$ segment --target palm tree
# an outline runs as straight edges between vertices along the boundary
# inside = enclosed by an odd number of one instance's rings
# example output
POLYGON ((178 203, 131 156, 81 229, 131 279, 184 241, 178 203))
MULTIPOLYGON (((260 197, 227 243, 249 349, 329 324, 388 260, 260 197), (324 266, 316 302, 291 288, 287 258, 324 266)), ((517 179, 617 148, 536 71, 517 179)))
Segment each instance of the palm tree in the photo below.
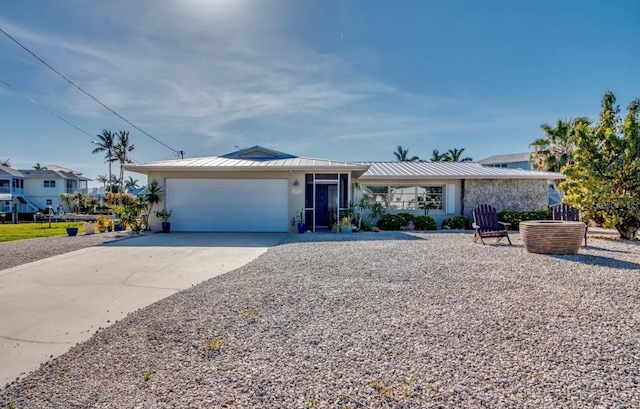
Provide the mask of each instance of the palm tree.
POLYGON ((462 158, 462 153, 464 152, 465 148, 452 148, 454 149, 449 149, 447 153, 445 154, 446 158, 442 160, 444 161, 457 162, 471 162, 474 160, 470 157, 466 157, 462 158))
POLYGON ((138 180, 133 178, 132 176, 129 176, 129 179, 124 182, 124 187, 127 192, 130 190, 138 188, 138 180))
POLYGON ((103 184, 103 189, 106 193, 106 184, 107 184, 109 180, 107 176, 108 175, 98 175, 98 178, 97 176, 96 181, 103 184))
POLYGON ((397 160, 402 162, 407 161, 418 161, 420 160, 418 156, 414 156, 410 158, 408 157, 408 153, 409 149, 403 149, 401 145, 398 145, 397 150, 396 152, 393 152, 396 157, 397 160))
POLYGON ((40 163, 35 163, 37 164, 33 166, 34 171, 35 170, 47 170, 47 167, 46 166, 42 167, 40 163))
POLYGON ((73 210, 72 202, 74 199, 74 195, 70 193, 63 193, 60 195, 60 199, 64 201, 67 205, 70 212, 73 210))
POLYGON ((439 150, 435 149, 434 149, 432 153, 432 156, 431 161, 436 162, 446 161, 446 159, 448 155, 448 153, 440 153, 439 150))
POLYGON ((122 193, 123 189, 124 179, 124 165, 132 162, 127 154, 135 149, 134 145, 130 144, 129 137, 129 132, 120 130, 117 136, 118 138, 118 144, 114 147, 116 159, 120 162, 119 193, 122 193))
POLYGON ((537 139, 529 145, 535 149, 530 156, 535 170, 543 170, 555 172, 560 172, 565 165, 573 163, 571 156, 574 146, 572 142, 577 127, 582 126, 590 126, 591 122, 588 118, 581 117, 576 119, 569 119, 565 121, 558 119, 554 128, 547 124, 542 124, 541 129, 545 132, 545 136, 537 139))
POLYGON ((11 167, 10 160, 10 158, 8 158, 8 159, 4 161, 0 160, 0 166, 11 167))
POLYGON ((163 191, 156 181, 152 181, 150 184, 144 187, 144 191, 142 195, 142 199, 147 206, 147 217, 142 219, 146 220, 145 221, 146 226, 145 229, 150 231, 150 227, 148 221, 148 215, 152 214, 151 212, 154 205, 162 202, 161 198, 163 191))
POLYGON ((110 131, 103 129, 101 134, 97 135, 98 141, 93 141, 91 142, 98 146, 92 151, 92 154, 100 153, 101 152, 105 152, 105 162, 107 162, 109 166, 109 181, 112 177, 112 168, 111 164, 115 159, 115 135, 110 131))

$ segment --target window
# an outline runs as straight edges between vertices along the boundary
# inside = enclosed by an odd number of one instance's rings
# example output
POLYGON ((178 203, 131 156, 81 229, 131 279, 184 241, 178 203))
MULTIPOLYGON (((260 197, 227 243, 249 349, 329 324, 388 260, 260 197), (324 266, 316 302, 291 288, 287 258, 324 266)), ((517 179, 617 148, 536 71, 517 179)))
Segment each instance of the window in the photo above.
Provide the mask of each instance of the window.
POLYGON ((54 180, 44 180, 44 187, 47 188, 55 188, 56 186, 56 181, 54 180))
POLYGON ((52 204, 52 199, 47 199, 46 202, 46 206, 51 206, 52 204))
POLYGON ((12 182, 12 187, 15 189, 23 189, 24 187, 24 180, 22 179, 13 179, 12 182))
POLYGON ((374 203, 382 203, 385 209, 396 210, 410 210, 427 209, 444 210, 444 187, 441 185, 437 186, 364 186, 363 192, 370 205, 374 203))

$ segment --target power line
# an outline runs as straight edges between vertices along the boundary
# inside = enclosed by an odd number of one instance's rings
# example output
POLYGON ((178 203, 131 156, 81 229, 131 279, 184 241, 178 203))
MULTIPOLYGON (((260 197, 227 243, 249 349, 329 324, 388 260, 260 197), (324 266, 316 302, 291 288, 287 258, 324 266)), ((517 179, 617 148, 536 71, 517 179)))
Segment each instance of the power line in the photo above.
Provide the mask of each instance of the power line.
POLYGON ((14 91, 40 107, 49 113, 54 116, 83 133, 93 139, 93 136, 88 133, 71 122, 67 120, 58 114, 52 111, 32 98, 25 94, 21 92, 17 89, 7 82, 0 78, 0 82, 1 82, 14 91))
POLYGON ((41 58, 1 28, 0 31, 19 46, 51 70, 80 91, 89 97, 119 118, 153 140, 169 149, 182 158, 184 157, 184 151, 179 151, 162 142, 131 122, 103 103, 95 97, 54 68, 41 58))

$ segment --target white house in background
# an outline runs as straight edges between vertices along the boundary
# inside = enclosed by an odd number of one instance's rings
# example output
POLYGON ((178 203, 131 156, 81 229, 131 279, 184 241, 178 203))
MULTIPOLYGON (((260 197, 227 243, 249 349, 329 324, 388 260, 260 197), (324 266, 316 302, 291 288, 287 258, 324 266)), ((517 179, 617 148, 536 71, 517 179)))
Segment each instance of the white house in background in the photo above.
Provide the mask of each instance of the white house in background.
POLYGON ((529 170, 533 169, 530 159, 531 152, 523 152, 525 153, 504 154, 491 156, 487 158, 478 161, 479 164, 486 166, 494 167, 511 168, 517 168, 529 170))
POLYGON ((60 198, 61 193, 72 193, 80 191, 86 194, 88 190, 88 183, 91 179, 84 177, 81 173, 53 165, 49 165, 46 170, 18 170, 0 165, 0 211, 11 212, 16 204, 19 213, 33 213, 44 210, 50 207, 57 211, 59 205, 63 205, 66 212, 70 209, 60 198))
MULTIPOLYGON (((346 213, 349 202, 362 191, 370 200, 382 203, 388 213, 408 212, 417 215, 425 214, 419 203, 421 197, 427 197, 431 203, 429 213, 439 224, 446 218, 457 215, 470 216, 473 207, 481 203, 489 203, 501 210, 541 210, 547 208, 547 181, 565 179, 560 173, 483 166, 477 163, 435 162, 345 162, 299 157, 257 146, 220 156, 162 161, 125 165, 126 170, 148 175, 148 182, 156 181, 164 191, 161 207, 172 210, 171 229, 177 231, 252 232, 290 232, 292 220, 301 209, 305 213, 308 230, 316 231, 326 229, 346 213)), ((151 214, 150 220, 154 228, 159 228, 159 220, 151 214)))

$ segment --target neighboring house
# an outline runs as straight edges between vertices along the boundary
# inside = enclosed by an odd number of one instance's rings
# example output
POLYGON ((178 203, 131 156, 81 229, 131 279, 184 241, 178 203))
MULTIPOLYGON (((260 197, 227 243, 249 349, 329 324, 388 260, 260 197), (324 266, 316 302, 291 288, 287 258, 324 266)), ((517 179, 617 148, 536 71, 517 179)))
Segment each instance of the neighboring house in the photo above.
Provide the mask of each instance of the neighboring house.
MULTIPOLYGON (((471 211, 478 203, 489 203, 501 210, 541 210, 547 207, 547 180, 564 179, 562 174, 557 173, 485 167, 477 163, 433 162, 344 162, 300 157, 256 146, 218 157, 181 159, 126 165, 126 170, 147 175, 149 182, 156 181, 164 190, 162 207, 172 210, 171 227, 175 231, 266 232, 286 232, 292 230, 292 220, 300 210, 304 210, 308 229, 315 231, 326 229, 346 214, 349 202, 363 193, 372 201, 381 202, 388 213, 408 212, 417 215, 424 214, 423 203, 428 203, 429 214, 440 224, 447 217, 461 214, 470 217, 471 211)), ((157 226, 160 222, 151 214, 151 223, 157 226)))
POLYGON ((43 170, 18 170, 0 165, 0 211, 11 212, 15 204, 19 213, 33 213, 44 210, 51 206, 56 211, 61 203, 68 212, 68 207, 60 198, 61 193, 73 193, 77 191, 87 192, 87 183, 90 179, 83 177, 81 173, 51 165, 51 168, 57 168, 62 170, 47 169, 43 170))
POLYGON ((491 156, 487 158, 477 161, 477 163, 485 166, 507 168, 517 168, 529 170, 533 169, 530 159, 531 152, 523 152, 525 153, 504 154, 491 156))

